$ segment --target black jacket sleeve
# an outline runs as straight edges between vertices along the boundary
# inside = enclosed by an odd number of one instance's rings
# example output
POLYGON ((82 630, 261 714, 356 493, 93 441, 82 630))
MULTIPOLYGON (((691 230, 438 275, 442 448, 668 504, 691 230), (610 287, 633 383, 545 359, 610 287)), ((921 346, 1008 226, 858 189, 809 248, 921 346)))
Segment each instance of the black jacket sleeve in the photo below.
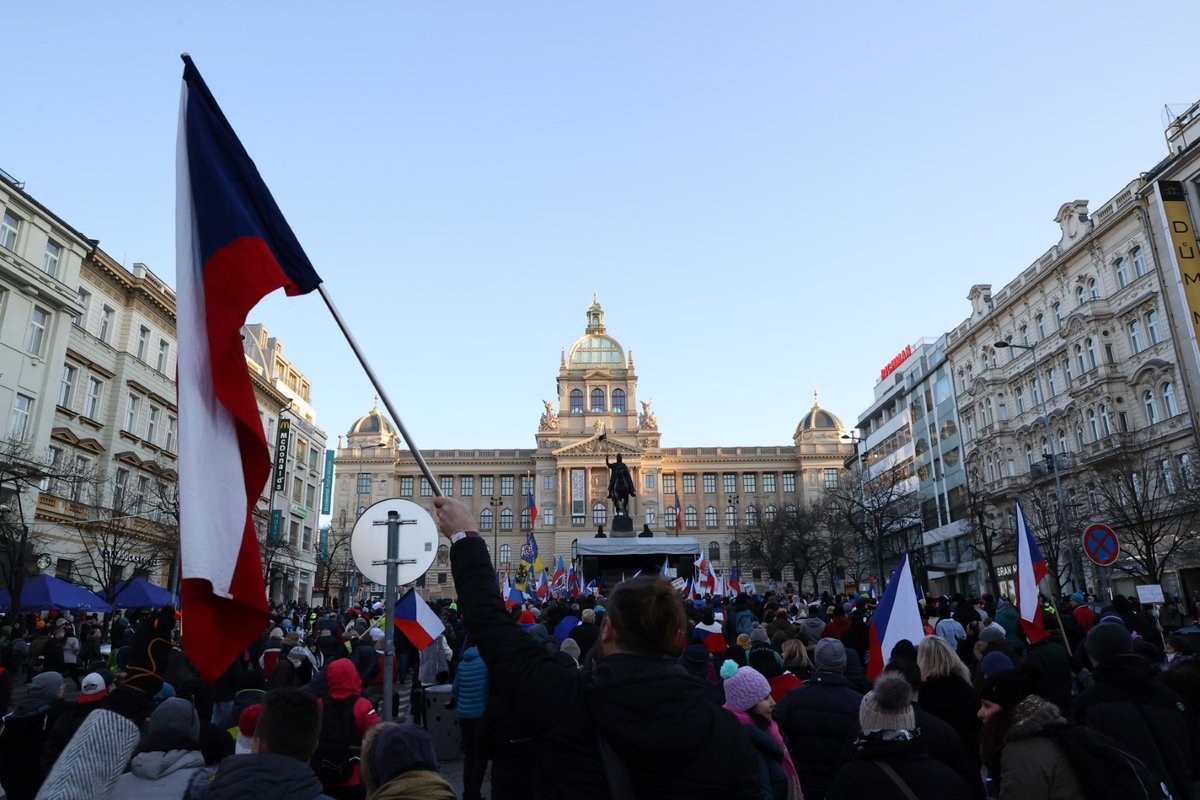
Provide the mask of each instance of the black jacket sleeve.
POLYGON ((496 691, 512 698, 513 707, 528 711, 525 729, 546 730, 551 724, 561 721, 563 709, 572 707, 582 700, 583 678, 580 670, 562 665, 513 621, 500 597, 495 573, 489 559, 485 541, 477 536, 469 536, 453 544, 451 550, 451 566, 459 598, 459 609, 470 640, 478 647, 496 691))

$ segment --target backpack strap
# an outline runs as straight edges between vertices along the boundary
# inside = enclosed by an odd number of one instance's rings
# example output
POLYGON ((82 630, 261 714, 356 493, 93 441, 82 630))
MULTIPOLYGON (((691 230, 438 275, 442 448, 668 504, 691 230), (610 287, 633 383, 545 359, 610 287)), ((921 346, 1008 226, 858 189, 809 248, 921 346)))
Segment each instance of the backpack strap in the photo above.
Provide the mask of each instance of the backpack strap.
POLYGON ((875 760, 871 762, 879 767, 896 786, 907 800, 920 800, 917 796, 897 772, 888 764, 879 760, 875 760))
MULTIPOLYGON (((615 798, 633 798, 635 795, 630 774, 605 737, 597 734, 599 750, 603 763, 610 795, 615 798)), ((916 800, 915 796, 909 800, 916 800)))

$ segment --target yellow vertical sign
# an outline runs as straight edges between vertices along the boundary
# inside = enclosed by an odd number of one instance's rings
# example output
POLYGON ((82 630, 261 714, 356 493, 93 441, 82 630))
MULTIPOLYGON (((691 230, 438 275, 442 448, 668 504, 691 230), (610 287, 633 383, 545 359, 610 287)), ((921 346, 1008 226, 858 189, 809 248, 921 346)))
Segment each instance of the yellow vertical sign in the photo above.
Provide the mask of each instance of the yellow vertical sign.
POLYGON ((1188 311, 1196 338, 1200 343, 1200 248, 1189 212, 1183 183, 1176 181, 1160 180, 1156 183, 1167 233, 1170 238, 1173 257, 1180 276, 1188 311))

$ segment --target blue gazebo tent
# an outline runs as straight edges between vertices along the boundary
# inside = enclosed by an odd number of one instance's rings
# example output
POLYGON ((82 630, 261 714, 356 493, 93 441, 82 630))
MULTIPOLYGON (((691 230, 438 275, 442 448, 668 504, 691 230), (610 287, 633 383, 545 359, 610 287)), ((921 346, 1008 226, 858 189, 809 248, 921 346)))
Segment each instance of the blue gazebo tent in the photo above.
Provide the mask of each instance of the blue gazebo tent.
POLYGON ((156 586, 139 577, 120 581, 115 588, 112 606, 119 609, 133 609, 156 608, 173 604, 174 599, 169 591, 156 586))
MULTIPOLYGON (((48 610, 61 610, 85 612, 107 612, 112 610, 111 606, 90 591, 53 576, 43 574, 27 579, 22 589, 19 612, 30 612, 48 610)), ((10 612, 12 603, 8 590, 0 590, 0 612, 10 612)))

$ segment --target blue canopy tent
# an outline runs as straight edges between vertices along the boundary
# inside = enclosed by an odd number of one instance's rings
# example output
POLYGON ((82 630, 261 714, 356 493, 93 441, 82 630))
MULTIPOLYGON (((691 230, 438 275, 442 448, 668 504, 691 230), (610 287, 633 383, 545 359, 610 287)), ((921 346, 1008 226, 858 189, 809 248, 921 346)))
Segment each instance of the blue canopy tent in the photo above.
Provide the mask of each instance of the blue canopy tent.
MULTIPOLYGON (((85 589, 52 576, 43 574, 28 579, 22 588, 19 612, 27 612, 47 610, 65 610, 87 612, 107 612, 113 610, 110 605, 85 589)), ((0 611, 7 612, 11 610, 11 598, 8 590, 0 590, 0 611)))
POLYGON ((113 607, 120 609, 133 609, 156 608, 173 604, 174 600, 170 592, 154 585, 142 578, 136 577, 131 579, 123 580, 116 585, 114 593, 113 607))

